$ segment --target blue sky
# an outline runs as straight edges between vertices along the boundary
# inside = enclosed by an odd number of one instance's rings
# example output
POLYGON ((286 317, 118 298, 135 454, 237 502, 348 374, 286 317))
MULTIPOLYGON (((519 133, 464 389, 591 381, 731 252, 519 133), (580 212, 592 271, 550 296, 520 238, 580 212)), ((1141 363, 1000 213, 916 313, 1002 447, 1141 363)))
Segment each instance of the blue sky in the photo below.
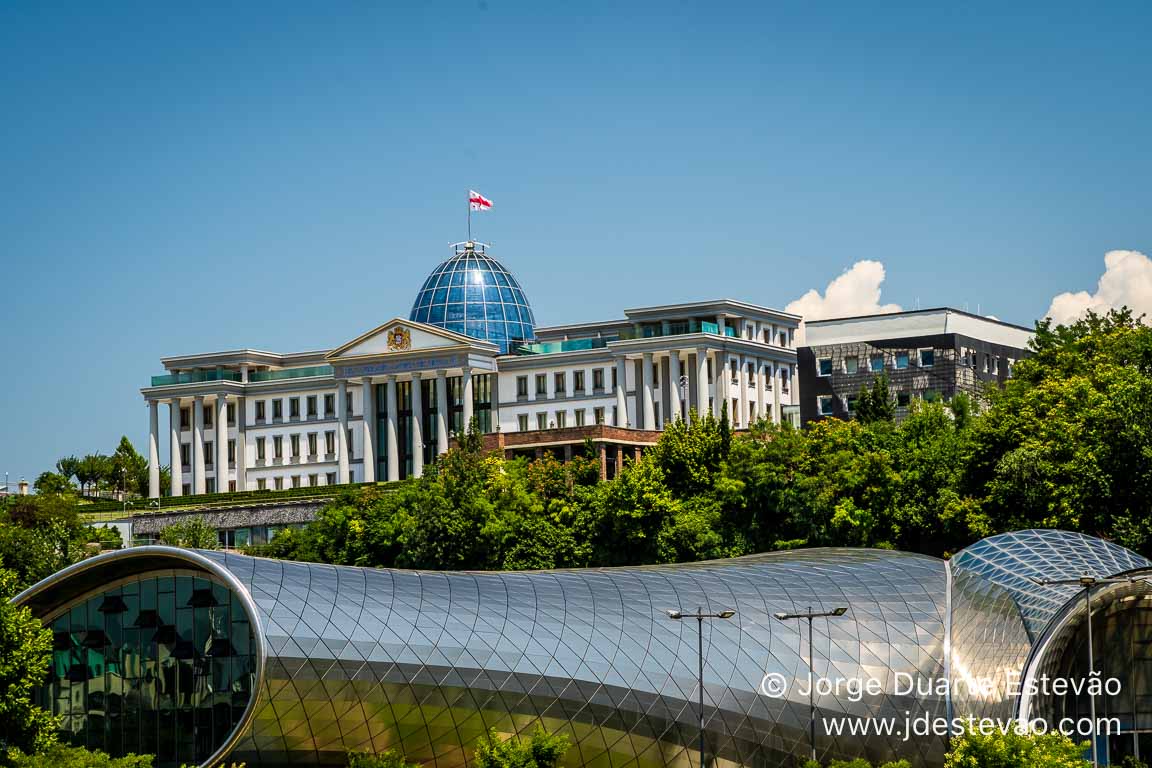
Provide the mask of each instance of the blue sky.
POLYGON ((1109 249, 1148 251, 1152 58, 1146 40, 1152 9, 1147 3, 974 3, 538 3, 485 0, 455 3, 109 3, 13 2, 0 4, 0 242, 5 373, 0 379, 0 471, 32 478, 62 454, 112 450, 122 433, 143 447, 148 418, 139 391, 165 355, 247 346, 286 351, 334 346, 408 309, 424 277, 463 235, 466 191, 474 186, 497 204, 475 231, 520 278, 541 324, 617 317, 625 306, 728 295, 780 308, 866 259, 884 263, 883 303, 965 306, 1024 324, 1045 313, 1056 293, 1095 289, 1109 249))

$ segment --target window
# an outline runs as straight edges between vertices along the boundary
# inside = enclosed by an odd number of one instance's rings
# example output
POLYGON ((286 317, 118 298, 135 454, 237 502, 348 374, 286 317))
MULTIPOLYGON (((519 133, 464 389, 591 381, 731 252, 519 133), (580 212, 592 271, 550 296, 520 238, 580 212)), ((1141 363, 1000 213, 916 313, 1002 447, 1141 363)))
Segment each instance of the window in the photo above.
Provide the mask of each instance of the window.
POLYGON ((869 359, 869 370, 873 373, 882 373, 884 370, 884 360, 883 355, 872 355, 869 359))
POLYGON ((541 412, 536 414, 537 420, 537 430, 547 430, 547 413, 541 412))
POLYGON ((226 407, 227 421, 229 425, 234 425, 236 422, 236 403, 227 403, 226 407))
POLYGON ((354 458, 354 453, 353 430, 352 428, 348 428, 347 433, 347 437, 348 455, 349 459, 354 458))
POLYGON ((600 368, 593 369, 593 391, 602 391, 604 388, 604 369, 600 368))
POLYGON ((213 413, 216 408, 209 406, 204 406, 202 410, 203 416, 203 425, 206 429, 212 427, 213 421, 213 413))
POLYGON ((536 395, 547 395, 547 391, 546 374, 537 374, 535 377, 535 391, 536 395))
POLYGON ((274 454, 274 459, 280 459, 283 457, 283 443, 282 436, 276 436, 273 438, 274 454))
POLYGON ((180 453, 181 469, 188 467, 190 463, 190 445, 186 443, 182 443, 180 446, 180 453))
POLYGON ((353 415, 353 395, 351 392, 347 392, 345 400, 346 404, 346 415, 351 416, 353 415))
POLYGON ((605 411, 604 407, 597 407, 593 409, 594 411, 594 419, 596 424, 605 424, 605 411))
POLYGON ((327 431, 325 434, 325 452, 330 455, 335 453, 335 431, 327 431))
POLYGON ((296 458, 300 458, 300 437, 297 433, 290 436, 290 457, 296 458))
POLYGON ((791 370, 787 368, 781 369, 781 374, 782 384, 781 389, 783 393, 788 393, 790 388, 791 370))
POLYGON ((300 401, 299 397, 293 397, 289 399, 289 419, 300 419, 300 401))
POLYGON ((267 478, 257 478, 257 490, 267 490, 267 478))
POLYGON ((933 390, 929 390, 924 393, 923 398, 926 402, 934 403, 940 400, 940 396, 938 392, 933 390))
POLYGON ((190 408, 184 407, 180 409, 180 428, 182 432, 190 429, 190 419, 191 413, 190 408))
POLYGON ((315 418, 318 416, 317 403, 317 396, 311 395, 306 398, 306 414, 308 418, 315 418))
POLYGON ((574 411, 575 425, 581 427, 585 426, 586 420, 586 409, 577 409, 574 411))
POLYGON ((905 392, 898 392, 896 396, 897 401, 897 405, 901 407, 907 407, 910 402, 910 398, 909 393, 905 392))
POLYGON ((335 394, 324 394, 324 414, 325 418, 333 418, 335 415, 335 394))
POLYGON ((516 395, 518 399, 526 399, 528 396, 528 376, 518 376, 516 382, 516 395))
POLYGON ((920 367, 934 367, 934 349, 919 349, 919 363, 920 367))
POLYGON ((276 477, 274 480, 274 484, 275 490, 283 490, 283 477, 276 477))
POLYGON ((263 436, 256 439, 256 457, 258 461, 264 461, 266 457, 266 440, 263 436))
POLYGON ((1016 361, 1011 358, 1006 358, 1006 376, 1011 377, 1012 375, 1014 366, 1016 361))
POLYGON ((819 414, 822 416, 829 416, 833 414, 833 396, 820 396, 818 399, 818 404, 819 414))
POLYGON ((999 356, 993 356, 992 361, 992 375, 999 375, 999 356))
POLYGON ((555 411, 555 424, 557 428, 565 428, 566 424, 566 411, 555 411))
POLYGON ((518 430, 524 432, 528 431, 529 422, 529 418, 527 414, 520 414, 517 416, 518 430))
POLYGON ((214 447, 213 441, 204 441, 203 445, 204 449, 204 461, 206 467, 213 467, 214 447))
POLYGON ((301 475, 292 475, 291 478, 291 488, 297 488, 301 487, 301 475))
POLYGON ((319 485, 319 474, 310 474, 308 477, 308 485, 314 487, 319 485))
POLYGON ((983 371, 984 373, 988 373, 990 367, 991 355, 986 353, 984 356, 983 371))
POLYGON ((236 444, 235 440, 229 440, 227 445, 228 457, 228 461, 230 464, 234 464, 236 460, 236 444))
POLYGON ((857 356, 849 356, 844 358, 844 372, 847 374, 856 374, 859 369, 859 360, 857 356))
POLYGON ((237 485, 235 480, 228 480, 228 492, 235 492, 237 489, 237 485))
POLYGON ((856 411, 856 407, 858 400, 858 396, 847 396, 845 399, 845 404, 846 410, 850 415, 856 411))
POLYGON ((558 372, 554 374, 555 396, 560 396, 566 393, 566 372, 558 372))
POLYGON ((907 369, 909 365, 909 352, 904 350, 895 352, 895 369, 900 370, 907 369))
POLYGON ((266 421, 266 404, 264 400, 260 400, 255 402, 255 418, 258 424, 266 421))
POLYGON ((585 371, 575 371, 573 375, 574 377, 574 382, 573 389, 575 393, 583 393, 585 390, 585 371))
POLYGON ((326 485, 335 485, 337 478, 337 473, 333 472, 328 472, 330 473, 326 473, 326 485))
POLYGON ((311 456, 317 456, 318 434, 314 432, 307 435, 308 447, 308 454, 311 456))
POLYGON ((825 377, 832 375, 833 367, 833 362, 831 358, 820 358, 817 360, 818 376, 825 377))
POLYGON ((272 401, 272 416, 274 421, 283 420, 283 401, 280 399, 276 399, 272 401))
POLYGON ((205 482, 206 486, 206 492, 210 494, 216 493, 216 483, 215 478, 207 478, 205 482))
POLYGON ((618 377, 617 368, 613 367, 611 370, 611 384, 614 389, 618 386, 618 377))

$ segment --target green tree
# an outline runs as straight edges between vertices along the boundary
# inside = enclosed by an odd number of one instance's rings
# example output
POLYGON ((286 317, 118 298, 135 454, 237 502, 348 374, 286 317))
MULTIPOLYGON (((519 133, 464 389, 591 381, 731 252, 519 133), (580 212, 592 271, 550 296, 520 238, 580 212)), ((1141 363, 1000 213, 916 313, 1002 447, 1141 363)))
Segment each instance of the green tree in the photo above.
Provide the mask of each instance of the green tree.
POLYGON ((56 463, 56 469, 58 473, 71 481, 75 477, 79 483, 78 475, 78 471, 80 467, 80 460, 73 456, 69 456, 59 459, 56 463))
POLYGON ((871 386, 861 386, 855 411, 855 418, 862 423, 889 422, 894 421, 896 403, 890 391, 887 373, 875 377, 871 386))
POLYGON ((75 490, 68 479, 64 476, 55 472, 46 471, 39 475, 34 484, 34 488, 38 494, 47 495, 51 495, 72 494, 75 490))
POLYGON ((101 751, 91 751, 83 748, 66 746, 58 743, 50 745, 41 751, 29 755, 19 750, 13 750, 8 753, 9 765, 13 768, 152 768, 153 760, 152 755, 130 755, 119 758, 113 758, 101 751))
POLYGON ((1038 734, 1020 733, 1010 728, 1006 734, 998 729, 990 734, 984 734, 974 731, 954 739, 945 760, 945 768, 1035 768, 1040 765, 1046 768, 1088 768, 1091 763, 1083 758, 1087 743, 1078 745, 1059 733, 1038 734))
POLYGON ((162 544, 193 549, 216 549, 218 545, 218 536, 216 530, 201 517, 197 516, 184 521, 171 524, 161 529, 159 539, 162 544))
POLYGON ((112 475, 112 463, 110 457, 100 454, 89 454, 80 459, 76 475, 80 482, 82 493, 86 490, 90 491, 90 495, 98 495, 102 484, 110 480, 112 475))
POLYGON ((109 481, 116 487, 121 488, 131 495, 147 496, 148 491, 148 467, 147 460, 137 452, 131 442, 126 436, 122 437, 116 449, 110 458, 109 481))
POLYGON ((542 727, 538 727, 528 740, 513 737, 502 741, 495 730, 490 731, 486 738, 477 747, 474 768, 555 768, 568 750, 570 743, 566 736, 547 733, 542 727))
POLYGON ((8 601, 16 594, 18 582, 16 574, 6 570, 0 570, 0 754, 12 748, 34 752, 47 748, 54 739, 58 721, 32 701, 34 690, 47 679, 52 649, 52 633, 26 608, 17 608, 8 601))
POLYGON ((352 768, 419 768, 419 763, 409 763, 399 752, 387 749, 384 753, 376 754, 359 752, 349 753, 347 767, 352 768))

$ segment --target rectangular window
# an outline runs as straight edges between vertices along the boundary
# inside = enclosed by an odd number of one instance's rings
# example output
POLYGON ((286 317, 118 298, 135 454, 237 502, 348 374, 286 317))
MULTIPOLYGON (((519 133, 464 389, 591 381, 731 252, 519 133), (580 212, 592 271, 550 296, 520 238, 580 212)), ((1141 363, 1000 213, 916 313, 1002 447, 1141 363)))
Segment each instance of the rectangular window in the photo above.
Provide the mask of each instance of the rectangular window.
POLYGON ((348 456, 350 460, 354 458, 353 428, 348 428, 347 432, 347 436, 348 456))
POLYGON ((300 439, 298 434, 292 434, 290 437, 290 457, 295 458, 300 458, 300 439))
POLYGON ((236 460, 236 444, 235 440, 230 439, 227 446, 228 452, 228 460, 230 464, 234 464, 236 460))
POLYGON ((904 350, 895 352, 895 369, 900 370, 907 369, 909 365, 909 355, 908 351, 902 351, 904 350))
POLYGON ((884 359, 883 355, 872 355, 869 359, 869 370, 873 373, 882 373, 884 370, 884 359))
POLYGON ((602 391, 604 388, 604 369, 600 368, 593 369, 593 391, 602 391))
POLYGON ((905 392, 898 392, 896 396, 897 405, 901 407, 907 407, 910 402, 910 397, 909 393, 905 392))
POLYGON ((618 386, 618 375, 617 370, 614 366, 611 370, 611 384, 614 389, 618 386))
POLYGON ((330 473, 326 473, 326 485, 335 485, 337 480, 337 473, 333 472, 328 472, 330 473))
POLYGON ((348 392, 346 395, 346 416, 352 416, 353 414, 354 397, 352 392, 348 392))
POLYGON ((524 399, 528 397, 528 376, 518 376, 516 382, 516 394, 517 398, 524 399))
POLYGON ((255 418, 257 423, 263 423, 266 419, 266 404, 264 400, 255 401, 255 418))
POLYGON ((585 426, 586 420, 586 409, 576 409, 574 412, 575 424, 577 427, 581 427, 585 426))
POLYGON ((327 431, 325 434, 325 452, 330 455, 335 453, 335 431, 327 431))
POLYGON ((274 459, 280 459, 283 457, 283 443, 282 436, 276 436, 273 438, 274 454, 274 459))
POLYGON ((924 392, 923 398, 926 402, 933 403, 937 402, 941 398, 938 392, 933 390, 929 390, 924 392))
POLYGON ((283 490, 283 477, 276 477, 274 480, 274 484, 275 490, 283 490))
POLYGON ((301 475, 292 475, 291 478, 291 488, 297 488, 301 487, 301 475))
POLYGON ((311 395, 306 398, 306 414, 308 418, 315 418, 318 416, 318 412, 317 408, 318 402, 317 396, 311 395))
POLYGON ((235 492, 237 489, 236 485, 236 481, 230 480, 228 483, 228 492, 235 492))
POLYGON ((856 410, 856 405, 858 400, 858 396, 848 396, 845 400, 846 411, 850 414, 854 413, 856 410))
POLYGON ((308 434, 307 438, 308 444, 308 452, 310 456, 317 456, 318 434, 313 432, 308 434))
POLYGON ((274 399, 272 402, 272 416, 274 421, 281 420, 283 419, 283 401, 280 399, 274 399))
POLYGON ((258 461, 264 461, 266 457, 266 440, 263 436, 256 439, 256 457, 258 461))
POLYGON ((820 358, 817 360, 818 376, 825 377, 832 375, 833 365, 832 358, 820 358))
POLYGON ((597 407, 592 410, 594 410, 594 418, 596 424, 601 425, 605 423, 605 407, 597 407))
POLYGON ((213 413, 215 408, 211 406, 204 406, 202 410, 203 416, 203 425, 206 429, 212 427, 213 421, 213 413))
POLYGON ((844 370, 846 374, 856 374, 859 369, 859 360, 857 356, 849 356, 844 359, 844 370))
POLYGON ((319 474, 311 474, 308 476, 309 486, 314 487, 319 485, 319 474))
POLYGON ((324 394, 324 414, 325 418, 335 418, 335 394, 324 394))
POLYGON ((524 432, 528 431, 529 422, 529 418, 527 414, 519 414, 517 417, 519 431, 524 432))
POLYGON ((180 450, 181 470, 188 467, 190 463, 190 445, 186 443, 182 443, 180 446, 180 450))
POLYGON ((211 493, 216 493, 216 482, 215 478, 206 478, 206 493, 213 494, 211 493))
POLYGON ((289 419, 300 419, 300 401, 299 397, 293 397, 289 399, 289 419))
POLYGON ((214 446, 213 441, 204 441, 203 445, 205 454, 204 458, 205 466, 209 467, 213 466, 214 450, 214 446))
POLYGON ((557 428, 565 428, 566 424, 566 411, 555 411, 555 424, 557 428))
POLYGON ((537 420, 537 430, 546 430, 548 426, 547 421, 547 414, 543 412, 536 414, 537 420))
POLYGON ((829 416, 833 414, 833 396, 820 396, 818 400, 819 415, 824 416, 829 416))
POLYGON ((555 396, 559 397, 565 394, 566 390, 566 372, 558 372, 554 374, 555 396))
POLYGON ((781 389, 783 393, 788 393, 790 389, 791 370, 787 368, 783 368, 781 371, 781 378, 782 382, 781 389))
POLYGON ((537 374, 535 377, 535 389, 536 395, 547 395, 547 385, 546 374, 537 374))
POLYGON ((934 349, 919 349, 919 363, 920 367, 934 367, 934 349))
POLYGON ((262 477, 257 479, 257 490, 267 490, 267 479, 262 477))
POLYGON ((988 374, 991 360, 991 355, 986 353, 984 356, 983 372, 988 374))
POLYGON ((180 425, 181 431, 186 431, 190 429, 190 424, 191 410, 187 407, 182 407, 180 410, 180 425))
POLYGON ((227 421, 229 425, 235 425, 236 421, 236 403, 227 403, 226 408, 227 417, 227 421))
POLYGON ((995 376, 999 374, 999 356, 994 356, 992 359, 992 372, 995 376))
POLYGON ((581 370, 582 371, 575 371, 573 375, 574 377, 574 384, 573 389, 575 393, 583 393, 585 390, 585 372, 581 370))

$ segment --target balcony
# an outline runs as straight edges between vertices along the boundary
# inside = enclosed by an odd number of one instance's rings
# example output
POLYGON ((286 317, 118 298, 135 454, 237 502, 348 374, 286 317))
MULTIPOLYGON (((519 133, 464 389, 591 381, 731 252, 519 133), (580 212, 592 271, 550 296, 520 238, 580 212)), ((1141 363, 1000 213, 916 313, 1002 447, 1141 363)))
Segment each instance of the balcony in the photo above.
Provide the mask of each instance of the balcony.
POLYGON ((226 381, 241 382, 240 372, 224 370, 211 370, 209 371, 196 371, 155 376, 151 377, 151 386, 155 387, 194 383, 218 381, 226 381))
POLYGON ((250 372, 249 381, 253 383, 311 377, 329 377, 333 375, 333 367, 328 365, 310 367, 250 372))

